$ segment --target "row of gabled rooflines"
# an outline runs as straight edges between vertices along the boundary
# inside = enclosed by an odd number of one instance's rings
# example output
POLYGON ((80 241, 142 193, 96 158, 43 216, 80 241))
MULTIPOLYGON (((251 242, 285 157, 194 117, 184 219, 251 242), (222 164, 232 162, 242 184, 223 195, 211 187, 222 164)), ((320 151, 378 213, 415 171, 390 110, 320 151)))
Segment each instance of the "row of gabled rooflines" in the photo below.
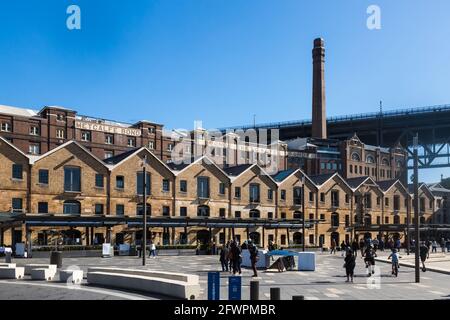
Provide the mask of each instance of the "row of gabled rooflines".
MULTIPOLYGON (((381 193, 386 194, 392 188, 397 185, 406 193, 412 196, 411 186, 405 187, 400 180, 392 180, 377 182, 370 177, 365 176, 346 179, 341 176, 338 172, 329 174, 312 176, 307 175, 300 169, 292 169, 280 171, 273 175, 268 174, 264 169, 256 163, 252 164, 246 164, 225 168, 221 168, 205 155, 188 164, 164 163, 146 147, 136 148, 107 159, 101 160, 75 140, 68 141, 42 155, 37 156, 33 155, 27 155, 14 145, 4 138, 0 136, 0 140, 9 145, 19 153, 29 160, 29 165, 32 165, 54 153, 72 144, 76 145, 87 154, 98 162, 108 170, 113 172, 113 170, 144 150, 160 163, 175 176, 179 175, 190 167, 201 162, 204 162, 213 166, 217 169, 232 182, 245 173, 255 167, 259 169, 261 173, 272 181, 275 185, 279 186, 286 180, 294 174, 299 173, 303 176, 314 186, 316 190, 320 190, 326 183, 333 179, 337 179, 343 183, 352 193, 356 192, 362 185, 369 185, 378 188, 381 193)), ((421 183, 419 189, 426 189, 433 197, 433 193, 427 184, 421 183)))

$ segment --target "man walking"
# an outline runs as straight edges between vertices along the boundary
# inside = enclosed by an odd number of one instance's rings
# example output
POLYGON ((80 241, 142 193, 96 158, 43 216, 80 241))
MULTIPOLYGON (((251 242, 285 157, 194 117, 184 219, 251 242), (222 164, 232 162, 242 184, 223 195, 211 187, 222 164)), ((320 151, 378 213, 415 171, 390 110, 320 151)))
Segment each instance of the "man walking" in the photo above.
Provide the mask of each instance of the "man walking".
POLYGON ((256 277, 258 276, 256 266, 256 264, 258 260, 258 250, 256 246, 251 239, 248 242, 248 248, 250 255, 250 259, 252 267, 254 273, 252 277, 256 277))
POLYGON ((228 273, 228 259, 229 251, 227 246, 225 245, 224 245, 221 250, 220 255, 220 260, 223 272, 227 271, 228 273))

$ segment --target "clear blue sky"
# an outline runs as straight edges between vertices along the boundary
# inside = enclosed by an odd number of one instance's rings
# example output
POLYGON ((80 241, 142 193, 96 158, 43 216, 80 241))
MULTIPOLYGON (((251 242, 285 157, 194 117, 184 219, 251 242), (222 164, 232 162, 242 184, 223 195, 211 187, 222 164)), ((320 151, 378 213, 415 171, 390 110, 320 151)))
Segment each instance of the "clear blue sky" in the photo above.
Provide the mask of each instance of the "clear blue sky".
MULTIPOLYGON (((84 0, 21 0, 11 1, 1 0, 0 5, 0 104, 37 108, 46 105, 59 105, 77 109, 79 113, 130 122, 146 119, 165 124, 166 128, 192 128, 194 120, 202 120, 206 128, 252 123, 254 113, 258 122, 267 122, 310 118, 311 100, 311 48, 314 37, 322 36, 327 44, 326 70, 328 115, 377 111, 379 100, 383 100, 385 109, 450 103, 449 77, 450 71, 450 0, 370 0, 313 1, 293 0, 143 0, 124 1, 84 0), (366 9, 371 4, 380 5, 382 12, 382 30, 371 31, 366 28, 366 9), (81 7, 82 31, 69 31, 66 27, 66 9, 72 3, 81 7)), ((427 180, 437 180, 441 172, 448 176, 450 172, 446 169, 427 174, 427 180)))

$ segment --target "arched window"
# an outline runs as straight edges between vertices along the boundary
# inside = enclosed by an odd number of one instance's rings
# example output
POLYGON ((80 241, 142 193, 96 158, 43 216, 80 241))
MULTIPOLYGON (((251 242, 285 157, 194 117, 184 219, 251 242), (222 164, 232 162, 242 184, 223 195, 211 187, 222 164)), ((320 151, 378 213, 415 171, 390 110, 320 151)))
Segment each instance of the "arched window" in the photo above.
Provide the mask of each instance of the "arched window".
POLYGON ((331 218, 331 226, 334 227, 339 227, 339 214, 337 213, 332 213, 331 218))
POLYGON ((370 214, 365 214, 364 217, 364 225, 369 226, 372 224, 372 219, 370 214))
POLYGON ((249 214, 250 218, 260 218, 260 211, 258 210, 250 210, 249 214))
POLYGON ((293 235, 293 240, 294 244, 302 244, 303 240, 303 236, 301 232, 295 232, 293 235))
POLYGON ((79 201, 67 200, 69 201, 65 201, 63 207, 63 213, 66 214, 81 214, 81 205, 79 201))
POLYGON ((385 158, 383 158, 382 161, 382 165, 385 166, 389 166, 389 161, 385 158))
POLYGON ((360 157, 358 153, 354 152, 355 153, 352 153, 351 159, 354 161, 358 161, 358 162, 360 161, 360 157))
POLYGON ((397 214, 395 217, 394 215, 394 224, 400 224, 400 218, 397 214))
POLYGON ((293 213, 293 218, 296 219, 302 219, 303 217, 302 212, 296 211, 293 213))
POLYGON ((197 216, 202 217, 209 217, 210 215, 210 210, 209 206, 199 206, 197 210, 197 216))
POLYGON ((376 163, 375 162, 375 160, 373 156, 372 155, 368 155, 366 158, 366 162, 370 164, 376 163))

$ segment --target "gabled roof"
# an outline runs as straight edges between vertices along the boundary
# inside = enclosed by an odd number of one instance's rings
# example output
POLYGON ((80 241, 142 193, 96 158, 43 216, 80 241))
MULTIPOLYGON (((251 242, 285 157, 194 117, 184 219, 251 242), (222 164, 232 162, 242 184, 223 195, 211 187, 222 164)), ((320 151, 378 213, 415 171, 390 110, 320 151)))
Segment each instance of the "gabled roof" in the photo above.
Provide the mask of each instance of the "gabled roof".
MULTIPOLYGON (((419 191, 420 189, 424 189, 426 190, 434 197, 433 193, 429 186, 425 183, 419 183, 418 187, 419 191)), ((414 184, 408 184, 408 190, 411 195, 414 195, 414 184)))
POLYGON ((30 164, 33 164, 50 155, 72 144, 73 144, 80 148, 81 149, 92 158, 98 162, 103 166, 106 168, 108 168, 103 161, 98 158, 83 146, 76 141, 74 140, 70 140, 47 152, 41 155, 42 156, 34 157, 30 158, 30 164))
POLYGON ((171 170, 176 171, 180 171, 187 167, 188 166, 190 165, 185 163, 176 164, 178 163, 169 162, 171 163, 167 163, 167 165, 171 170))
POLYGON ((350 178, 346 179, 346 181, 350 186, 353 189, 357 189, 364 183, 369 179, 371 178, 367 176, 363 176, 361 177, 350 178))
POLYGON ((311 181, 315 184, 318 189, 319 189, 327 182, 335 177, 336 177, 340 180, 352 191, 353 191, 352 187, 348 184, 346 180, 339 175, 339 173, 335 172, 336 173, 324 174, 320 175, 312 176, 309 177, 311 181))
POLYGON ((254 165, 255 164, 244 164, 240 165, 229 167, 223 169, 226 173, 227 175, 232 176, 238 176, 254 165))
POLYGON ((315 186, 316 186, 314 182, 314 181, 311 180, 309 176, 304 173, 301 169, 290 169, 286 170, 280 171, 276 174, 271 176, 273 180, 275 180, 276 181, 278 185, 280 185, 286 180, 290 177, 298 172, 299 172, 308 180, 315 186))
POLYGON ((30 159, 30 157, 22 151, 9 141, 6 139, 0 136, 0 140, 1 140, 5 143, 11 147, 23 156, 28 159, 30 159))
POLYGON ((174 174, 172 170, 162 161, 156 156, 147 148, 145 147, 140 147, 142 148, 133 149, 125 152, 116 156, 103 160, 104 162, 108 164, 111 171, 142 151, 146 151, 164 167, 173 174, 174 174))
POLYGON ((178 171, 174 172, 175 175, 179 175, 180 174, 188 168, 193 165, 204 161, 208 163, 206 164, 210 164, 217 168, 219 171, 229 179, 231 179, 230 178, 224 170, 223 170, 218 166, 210 159, 206 156, 201 156, 203 157, 200 157, 191 163, 189 164, 184 164, 178 165, 181 169, 178 171))
POLYGON ((387 193, 394 185, 399 184, 404 191, 408 194, 410 194, 409 193, 408 189, 398 180, 394 179, 393 180, 389 180, 377 182, 378 185, 383 192, 383 193, 387 193))

